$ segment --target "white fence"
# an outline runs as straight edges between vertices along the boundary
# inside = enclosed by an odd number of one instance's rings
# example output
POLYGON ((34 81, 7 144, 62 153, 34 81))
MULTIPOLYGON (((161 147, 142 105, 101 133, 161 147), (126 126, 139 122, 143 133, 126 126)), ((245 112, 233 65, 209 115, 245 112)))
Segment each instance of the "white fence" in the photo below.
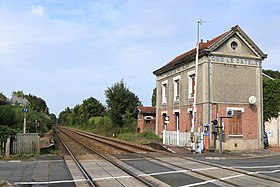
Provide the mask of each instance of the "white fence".
POLYGON ((163 133, 163 144, 171 145, 182 146, 191 146, 191 132, 186 132, 172 131, 168 131, 164 130, 163 133))
POLYGON ((15 136, 15 140, 13 141, 12 150, 11 152, 14 154, 29 153, 37 152, 38 153, 40 152, 39 139, 39 137, 37 133, 27 133, 25 134, 18 134, 15 136))

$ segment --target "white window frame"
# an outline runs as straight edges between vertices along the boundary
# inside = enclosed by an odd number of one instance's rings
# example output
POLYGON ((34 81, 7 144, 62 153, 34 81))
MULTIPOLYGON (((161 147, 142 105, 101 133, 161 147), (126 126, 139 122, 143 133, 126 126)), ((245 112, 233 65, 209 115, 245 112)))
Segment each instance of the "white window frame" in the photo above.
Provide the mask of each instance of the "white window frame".
POLYGON ((173 78, 174 91, 173 89, 173 91, 174 95, 173 93, 174 97, 174 101, 179 101, 180 99, 180 82, 181 76, 180 75, 173 78), (178 86, 177 81, 179 81, 179 89, 178 86), (178 88, 179 90, 179 95, 177 92, 178 88))
POLYGON ((192 82, 192 77, 195 76, 195 70, 191 70, 193 71, 190 71, 187 73, 188 77, 188 97, 189 99, 193 98, 192 94, 194 90, 193 91, 192 82))
MULTIPOLYGON (((227 107, 227 111, 229 110, 238 111, 242 111, 240 112, 244 113, 244 108, 242 107, 243 108, 239 107, 227 107)), ((229 137, 238 137, 242 138, 243 136, 243 134, 233 134, 229 134, 229 137)), ((243 133, 243 131, 241 132, 243 133)))
POLYGON ((168 85, 168 80, 164 80, 166 81, 163 81, 161 85, 162 93, 162 104, 166 104, 167 102, 167 97, 168 87, 167 89, 168 85))
POLYGON ((227 107, 227 112, 228 110, 241 111, 243 114, 244 112, 244 108, 232 107, 227 107))

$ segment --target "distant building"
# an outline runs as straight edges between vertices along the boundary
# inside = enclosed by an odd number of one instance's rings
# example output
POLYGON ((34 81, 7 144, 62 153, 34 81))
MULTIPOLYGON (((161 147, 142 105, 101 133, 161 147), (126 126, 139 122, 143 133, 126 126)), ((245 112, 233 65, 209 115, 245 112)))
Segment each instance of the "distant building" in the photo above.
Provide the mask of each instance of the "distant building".
POLYGON ((20 97, 19 97, 14 94, 11 99, 11 101, 10 99, 11 104, 15 105, 18 104, 23 106, 27 106, 29 103, 29 102, 26 98, 20 97))
POLYGON ((277 118, 272 118, 268 121, 265 122, 265 131, 267 132, 268 138, 269 146, 276 147, 280 147, 280 111, 277 118))
POLYGON ((138 121, 138 125, 137 127, 141 133, 146 132, 150 132, 155 133, 156 117, 156 108, 154 107, 150 107, 138 106, 136 110, 137 110, 138 121))
POLYGON ((197 84, 195 81, 195 71, 196 49, 193 49, 175 58, 170 62, 153 72, 156 76, 157 97, 156 112, 156 134, 162 136, 163 130, 169 131, 186 132, 208 132, 204 135, 209 137, 209 149, 213 149, 215 136, 213 133, 215 129, 211 124, 212 120, 227 116, 229 111, 233 111, 233 117, 223 119, 224 125, 225 141, 222 147, 227 150, 235 150, 258 149, 263 148, 263 138, 262 83, 262 62, 267 56, 247 35, 238 25, 228 31, 209 41, 199 43, 199 54, 197 78, 197 84), (193 101, 196 85, 197 109, 194 126, 192 123, 193 115, 193 101), (169 118, 169 122, 166 126, 165 120, 169 118), (207 124, 210 124, 210 128, 206 129, 207 124))

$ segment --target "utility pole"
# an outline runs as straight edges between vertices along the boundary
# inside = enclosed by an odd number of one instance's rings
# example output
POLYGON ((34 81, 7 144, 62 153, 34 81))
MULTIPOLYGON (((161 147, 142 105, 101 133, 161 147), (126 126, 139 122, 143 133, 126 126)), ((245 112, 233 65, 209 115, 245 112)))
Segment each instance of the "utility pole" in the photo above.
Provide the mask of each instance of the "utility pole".
MULTIPOLYGON (((199 52, 200 34, 200 30, 199 30, 202 23, 206 23, 200 19, 197 23, 197 36, 196 49, 196 53, 195 70, 195 83, 194 94, 193 107, 192 124, 191 132, 194 133, 196 132, 196 128, 197 114, 197 106, 196 108, 197 98, 198 78, 198 66, 199 52)), ((195 151, 196 146, 196 142, 194 142, 193 145, 193 150, 195 151)))
POLYGON ((26 115, 28 111, 28 110, 25 106, 22 110, 22 111, 24 115, 23 129, 23 132, 25 135, 26 131, 26 115))

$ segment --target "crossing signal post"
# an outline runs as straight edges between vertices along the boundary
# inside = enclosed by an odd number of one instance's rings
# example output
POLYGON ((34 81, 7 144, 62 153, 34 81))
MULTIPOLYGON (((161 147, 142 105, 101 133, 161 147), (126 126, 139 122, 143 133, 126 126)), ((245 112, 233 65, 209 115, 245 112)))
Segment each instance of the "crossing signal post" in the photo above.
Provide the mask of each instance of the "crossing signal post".
MULTIPOLYGON (((222 149, 223 133, 223 127, 222 123, 223 125, 222 119, 225 118, 232 118, 234 115, 234 110, 232 109, 228 109, 227 112, 227 116, 221 117, 220 118, 220 124, 217 128, 221 129, 219 131, 219 143, 220 143, 219 147, 220 145, 219 150, 219 154, 222 154, 222 149)), ((217 119, 216 121, 218 122, 217 119)))
POLYGON ((214 136, 214 150, 216 150, 216 144, 218 129, 218 120, 216 119, 215 118, 212 122, 211 120, 212 124, 212 133, 214 136))

